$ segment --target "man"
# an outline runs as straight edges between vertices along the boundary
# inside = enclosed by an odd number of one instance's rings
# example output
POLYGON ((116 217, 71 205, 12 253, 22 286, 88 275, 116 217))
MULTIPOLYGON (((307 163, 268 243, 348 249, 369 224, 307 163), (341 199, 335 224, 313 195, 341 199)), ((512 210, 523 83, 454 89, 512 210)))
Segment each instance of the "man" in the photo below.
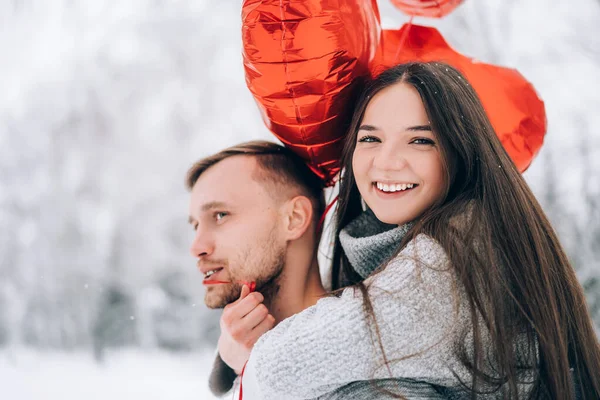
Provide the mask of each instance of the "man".
POLYGON ((240 373, 256 340, 280 321, 316 303, 325 293, 320 277, 317 256, 319 237, 317 229, 324 206, 323 184, 300 158, 286 148, 270 142, 254 141, 234 146, 197 162, 188 171, 186 183, 191 192, 189 220, 196 233, 190 249, 197 262, 198 269, 205 275, 204 283, 206 288, 205 303, 209 308, 225 308, 221 320, 221 336, 219 340, 219 351, 223 358, 217 357, 210 379, 210 387, 214 394, 221 395, 230 390, 236 375, 240 373), (249 293, 249 283, 255 283, 257 292, 249 293), (224 365, 223 361, 231 367, 233 371, 224 365))
MULTIPOLYGON (((218 346, 219 352, 214 364, 209 383, 212 393, 220 397, 232 389, 234 380, 241 372, 258 338, 283 320, 313 305, 326 293, 320 280, 317 252, 320 236, 318 226, 325 204, 321 180, 304 164, 301 158, 282 146, 264 141, 253 141, 231 147, 197 162, 188 171, 186 183, 191 192, 189 220, 196 233, 190 249, 197 262, 198 269, 205 275, 204 283, 206 288, 205 303, 210 308, 224 308, 220 323, 221 333, 218 346), (248 285, 255 283, 256 291, 251 294, 248 285)), ((395 379, 353 382, 321 397, 322 400, 347 399, 390 399, 399 381, 395 379)))

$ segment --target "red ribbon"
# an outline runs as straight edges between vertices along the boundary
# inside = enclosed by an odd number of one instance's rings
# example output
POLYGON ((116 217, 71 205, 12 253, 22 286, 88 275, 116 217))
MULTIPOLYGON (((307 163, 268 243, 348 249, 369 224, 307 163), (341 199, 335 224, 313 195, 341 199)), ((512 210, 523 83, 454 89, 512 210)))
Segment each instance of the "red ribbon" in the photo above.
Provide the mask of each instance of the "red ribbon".
POLYGON ((248 361, 246 361, 246 362, 244 365, 240 375, 240 385, 239 400, 242 400, 243 396, 243 375, 248 361))
POLYGON ((323 226, 323 224, 327 214, 337 201, 339 197, 340 196, 336 196, 329 205, 328 204, 322 215, 320 218, 319 223, 317 228, 317 232, 320 233, 321 233, 323 226))

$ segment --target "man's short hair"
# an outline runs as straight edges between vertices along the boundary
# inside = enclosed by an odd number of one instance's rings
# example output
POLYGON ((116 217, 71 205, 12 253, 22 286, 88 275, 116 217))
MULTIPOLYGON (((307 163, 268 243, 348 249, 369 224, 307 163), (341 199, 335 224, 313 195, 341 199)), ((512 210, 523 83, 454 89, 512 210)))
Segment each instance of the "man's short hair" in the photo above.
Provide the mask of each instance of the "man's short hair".
POLYGON ((267 186, 267 190, 271 190, 275 195, 281 193, 281 186, 298 189, 300 193, 310 199, 313 206, 314 222, 318 222, 325 209, 324 182, 308 166, 303 159, 285 147, 271 142, 258 140, 242 143, 225 149, 217 153, 197 161, 188 171, 186 178, 186 187, 191 190, 201 175, 210 167, 230 157, 243 155, 255 158, 258 168, 254 175, 255 179, 267 186))

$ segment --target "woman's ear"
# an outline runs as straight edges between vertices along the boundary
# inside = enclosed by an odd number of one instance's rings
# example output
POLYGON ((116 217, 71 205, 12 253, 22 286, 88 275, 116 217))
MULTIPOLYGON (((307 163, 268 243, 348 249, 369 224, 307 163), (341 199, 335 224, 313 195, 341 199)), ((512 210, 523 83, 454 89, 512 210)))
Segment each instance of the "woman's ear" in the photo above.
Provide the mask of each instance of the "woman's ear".
POLYGON ((313 219, 313 209, 312 202, 305 196, 299 196, 295 197, 289 201, 286 208, 285 223, 285 235, 287 240, 295 240, 299 238, 311 227, 311 223, 313 219))

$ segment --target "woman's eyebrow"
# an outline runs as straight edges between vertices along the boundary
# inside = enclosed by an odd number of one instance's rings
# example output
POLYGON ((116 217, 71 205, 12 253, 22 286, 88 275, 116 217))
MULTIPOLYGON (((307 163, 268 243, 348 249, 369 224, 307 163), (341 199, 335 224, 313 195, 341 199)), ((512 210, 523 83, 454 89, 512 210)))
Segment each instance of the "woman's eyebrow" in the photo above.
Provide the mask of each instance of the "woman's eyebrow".
MULTIPOLYGON (((411 126, 406 128, 405 130, 408 131, 432 131, 432 129, 430 125, 414 125, 416 126, 411 126)), ((366 131, 377 131, 380 129, 372 125, 366 124, 364 124, 359 127, 359 131, 363 130, 366 131)))
POLYGON ((368 124, 364 124, 360 126, 358 130, 373 131, 377 131, 378 129, 374 126, 368 124))
POLYGON ((411 131, 432 131, 431 126, 429 125, 415 125, 417 126, 412 126, 406 129, 406 130, 411 131))

